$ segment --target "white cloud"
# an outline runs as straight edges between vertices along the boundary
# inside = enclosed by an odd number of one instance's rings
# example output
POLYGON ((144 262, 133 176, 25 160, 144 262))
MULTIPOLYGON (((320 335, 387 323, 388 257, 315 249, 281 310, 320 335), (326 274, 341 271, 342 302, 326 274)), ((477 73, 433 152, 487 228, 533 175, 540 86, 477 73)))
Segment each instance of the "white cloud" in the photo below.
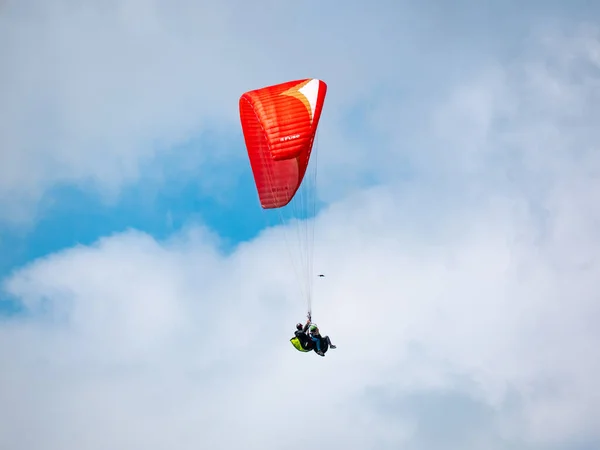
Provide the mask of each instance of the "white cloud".
MULTIPOLYGON (((436 448, 434 436, 424 436, 422 429, 441 430, 453 416, 448 448, 475 439, 469 448, 501 448, 499 437, 512 441, 517 448, 530 448, 526 443, 554 444, 595 433, 600 404, 592 395, 600 368, 594 355, 599 336, 593 321, 599 267, 596 260, 586 271, 570 262, 573 240, 587 237, 590 246, 599 247, 595 229, 587 229, 589 202, 579 209, 559 202, 550 210, 553 222, 574 221, 587 232, 584 236, 552 232, 541 241, 535 220, 519 200, 498 199, 474 212, 441 217, 420 234, 409 218, 432 207, 417 204, 424 199, 417 191, 403 192, 382 188, 339 205, 321 217, 318 256, 328 275, 317 288, 316 319, 339 347, 324 358, 296 353, 286 340, 303 311, 280 259, 287 256, 267 235, 226 258, 213 251, 214 240, 201 233, 191 240, 184 236, 160 244, 139 233, 114 236, 91 248, 76 248, 26 267, 8 282, 9 291, 23 299, 35 313, 33 318, 2 327, 3 355, 3 397, 18 401, 20 415, 11 408, 2 408, 3 444, 11 448, 64 448, 75 441, 80 449, 130 445, 134 448, 164 448, 172 441, 184 449, 208 444, 222 449, 242 445, 252 448, 305 447, 306 419, 316 422, 310 437, 318 448, 343 445, 349 448, 397 446, 406 439, 418 448, 436 448), (477 431, 466 418, 480 410, 488 411, 477 431), (379 403, 369 402, 371 386, 383 391, 379 403), (18 431, 32 421, 35 435, 18 431), (445 414, 431 415, 435 407, 444 407, 445 414), (507 398, 516 398, 517 406, 506 407, 507 398), (24 439, 39 439, 27 447, 24 439)), ((578 191, 562 190, 571 199, 578 191)))
MULTIPOLYGON (((173 148, 218 125, 230 139, 238 139, 239 148, 215 150, 200 143, 185 155, 187 168, 195 168, 194 179, 211 178, 212 167, 205 162, 218 158, 246 164, 237 114, 237 100, 243 91, 297 77, 316 76, 328 81, 330 88, 320 130, 322 182, 328 199, 341 198, 345 188, 366 176, 374 178, 404 161, 397 156, 397 146, 387 146, 385 138, 400 140, 399 147, 413 153, 431 102, 446 94, 455 81, 464 79, 490 51, 515 45, 498 39, 505 32, 473 36, 480 26, 456 9, 452 23, 439 19, 449 13, 445 9, 416 7, 407 2, 387 1, 370 4, 367 9, 362 2, 346 2, 343 8, 311 0, 300 5, 260 0, 249 2, 238 0, 204 6, 189 0, 51 2, 31 0, 24 2, 8 2, 0 13, 0 50, 6 69, 0 73, 0 147, 0 198, 4 221, 31 218, 38 200, 57 185, 74 184, 110 199, 117 197, 123 186, 137 181, 152 168, 160 173, 173 148), (356 123, 348 123, 348 111, 365 104, 375 113, 356 123), (372 132, 376 137, 363 142, 354 132, 357 128, 372 132), (382 128, 392 131, 392 138, 380 133, 382 128)), ((514 23, 515 34, 524 26, 514 23)), ((468 8, 477 17, 482 11, 468 8)))
MULTIPOLYGON (((595 430, 591 417, 597 417, 600 406, 590 395, 599 369, 594 350, 599 334, 590 324, 598 267, 583 273, 576 267, 555 267, 545 254, 570 243, 570 237, 554 236, 541 246, 535 245, 536 231, 515 203, 503 200, 472 214, 442 220, 427 233, 415 234, 405 219, 417 208, 388 190, 376 190, 359 201, 351 200, 322 218, 319 255, 328 273, 317 293, 316 319, 339 347, 324 358, 296 353, 287 342, 296 315, 302 314, 302 302, 296 302, 278 259, 287 255, 265 237, 229 257, 218 256, 202 234, 190 243, 186 237, 162 245, 137 232, 109 238, 93 248, 77 248, 33 264, 12 278, 7 286, 37 313, 31 319, 2 327, 4 347, 3 396, 17 400, 22 416, 3 408, 4 446, 24 449, 23 416, 33 421, 38 441, 27 448, 65 448, 77 430, 79 448, 130 445, 148 448, 164 448, 165 438, 185 448, 211 443, 222 449, 245 443, 251 448, 279 446, 281 442, 300 449, 305 430, 296 420, 303 402, 317 425, 310 433, 316 445, 346 445, 352 448, 411 436, 413 407, 404 409, 405 416, 380 417, 362 398, 367 386, 380 386, 402 398, 417 390, 456 389, 490 408, 501 406, 505 394, 516 391, 522 402, 518 439, 555 440, 595 430), (470 378, 479 388, 456 386, 456 375, 470 378)), ((501 410, 488 426, 496 429, 505 417, 501 410)), ((573 213, 557 206, 552 215, 558 219, 573 213)), ((580 210, 577 220, 587 221, 580 210)))
MULTIPOLYGON (((373 158, 387 182, 334 204, 319 217, 316 257, 327 278, 318 281, 314 318, 339 347, 324 358, 296 353, 287 341, 303 307, 279 258, 287 256, 276 229, 226 255, 219 254, 217 237, 193 228, 163 243, 135 231, 109 237, 90 247, 78 247, 32 263, 7 280, 5 288, 31 310, 30 318, 6 319, 0 327, 2 369, 0 382, 0 446, 14 449, 115 448, 262 448, 393 448, 436 449, 442 437, 446 448, 566 448, 581 442, 599 442, 600 399, 595 396, 600 368, 597 326, 600 240, 598 233, 598 126, 597 41, 593 29, 573 35, 549 34, 543 47, 534 45, 510 66, 491 65, 474 74, 427 113, 425 125, 411 130, 411 149, 399 123, 374 120, 377 131, 392 141, 373 158), (394 181, 393 160, 409 155, 422 177, 411 183, 394 181)), ((369 118, 402 116, 391 101, 379 103, 369 118)), ((149 10, 136 32, 155 32, 157 24, 149 10)), ((177 98, 170 112, 184 105, 178 86, 172 86, 177 98)), ((190 32, 194 14, 179 32, 190 32)), ((171 130, 145 136, 173 137, 171 130)), ((190 65, 183 81, 197 74, 190 65)), ((207 18, 207 23, 219 23, 219 15, 207 18)), ((88 168, 78 174, 102 173, 88 168)), ((114 14, 108 5, 101 13, 114 14)))
MULTIPOLYGON (((323 128, 323 142, 340 143, 347 165, 361 164, 361 151, 343 136, 343 107, 371 93, 379 80, 393 78, 398 69, 394 59, 383 60, 381 56, 393 48, 396 55, 412 48, 400 38, 410 32, 400 28, 382 5, 365 12, 359 4, 349 4, 342 11, 323 6, 320 2, 306 3, 301 7, 270 2, 233 1, 206 6, 188 0, 139 2, 132 0, 113 2, 48 2, 32 1, 10 3, 2 13, 0 53, 8 69, 1 72, 0 141, 3 150, 0 162, 0 200, 10 214, 3 215, 4 220, 26 218, 37 200, 52 186, 63 183, 91 186, 106 196, 116 196, 124 184, 137 181, 142 170, 174 146, 186 142, 217 122, 226 121, 228 133, 238 133, 242 144, 236 101, 244 91, 288 79, 307 76, 323 77, 331 86, 323 128), (346 23, 359 21, 368 39, 348 28, 346 23), (374 77, 373 66, 378 65, 381 76, 374 77), (309 33, 304 23, 312 24, 309 33)), ((201 169, 206 159, 222 157, 199 145, 193 164, 201 169)), ((245 154, 231 151, 227 158, 244 162, 245 154)))

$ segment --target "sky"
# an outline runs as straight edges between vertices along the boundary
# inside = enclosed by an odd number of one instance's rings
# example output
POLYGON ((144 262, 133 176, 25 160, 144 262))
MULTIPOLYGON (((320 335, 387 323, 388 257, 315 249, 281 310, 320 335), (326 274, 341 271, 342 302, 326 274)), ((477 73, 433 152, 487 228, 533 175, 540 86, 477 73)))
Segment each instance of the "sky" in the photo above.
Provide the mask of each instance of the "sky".
POLYGON ((588 450, 600 448, 600 329, 600 206, 594 197, 600 194, 600 5, 589 1, 357 1, 335 2, 144 0, 3 0, 0 4, 0 304, 0 447, 14 450, 179 449, 269 449, 546 450, 588 450), (295 351, 289 341, 307 309, 287 249, 297 228, 260 209, 239 122, 238 100, 243 91, 310 76, 329 84, 317 141, 317 215, 305 224, 314 229, 312 318, 337 347, 323 356, 295 351))

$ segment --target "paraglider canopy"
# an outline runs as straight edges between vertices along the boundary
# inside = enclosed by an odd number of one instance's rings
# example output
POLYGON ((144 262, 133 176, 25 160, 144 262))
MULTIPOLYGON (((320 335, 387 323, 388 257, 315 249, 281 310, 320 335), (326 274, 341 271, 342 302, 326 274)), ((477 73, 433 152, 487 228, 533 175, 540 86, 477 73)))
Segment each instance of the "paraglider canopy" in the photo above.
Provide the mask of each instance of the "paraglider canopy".
POLYGON ((317 79, 302 79, 262 88, 244 93, 239 100, 241 122, 245 141, 261 205, 264 209, 279 208, 288 204, 294 196, 301 184, 308 165, 327 89, 326 83, 317 79))

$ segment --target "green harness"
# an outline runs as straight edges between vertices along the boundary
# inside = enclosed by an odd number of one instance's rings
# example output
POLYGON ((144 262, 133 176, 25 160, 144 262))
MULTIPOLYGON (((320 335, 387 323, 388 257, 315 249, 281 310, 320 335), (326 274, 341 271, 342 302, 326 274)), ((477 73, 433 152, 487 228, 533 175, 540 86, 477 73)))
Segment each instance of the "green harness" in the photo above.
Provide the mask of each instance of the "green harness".
POLYGON ((303 348, 299 339, 297 338, 299 337, 294 336, 294 337, 290 339, 290 341, 295 348, 299 351, 304 352, 310 352, 311 350, 303 348))

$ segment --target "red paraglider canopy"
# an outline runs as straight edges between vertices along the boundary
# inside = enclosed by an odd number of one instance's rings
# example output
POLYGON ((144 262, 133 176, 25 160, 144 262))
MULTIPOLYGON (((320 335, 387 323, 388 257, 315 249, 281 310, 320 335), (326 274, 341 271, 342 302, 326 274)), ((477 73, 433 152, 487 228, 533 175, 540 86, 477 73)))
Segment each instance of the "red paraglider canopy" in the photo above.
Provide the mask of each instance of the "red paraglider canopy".
POLYGON ((291 81, 247 92, 242 95, 239 102, 241 123, 249 158, 261 205, 264 209, 279 208, 285 206, 291 201, 301 184, 308 165, 328 86, 322 81, 317 79, 291 81))

